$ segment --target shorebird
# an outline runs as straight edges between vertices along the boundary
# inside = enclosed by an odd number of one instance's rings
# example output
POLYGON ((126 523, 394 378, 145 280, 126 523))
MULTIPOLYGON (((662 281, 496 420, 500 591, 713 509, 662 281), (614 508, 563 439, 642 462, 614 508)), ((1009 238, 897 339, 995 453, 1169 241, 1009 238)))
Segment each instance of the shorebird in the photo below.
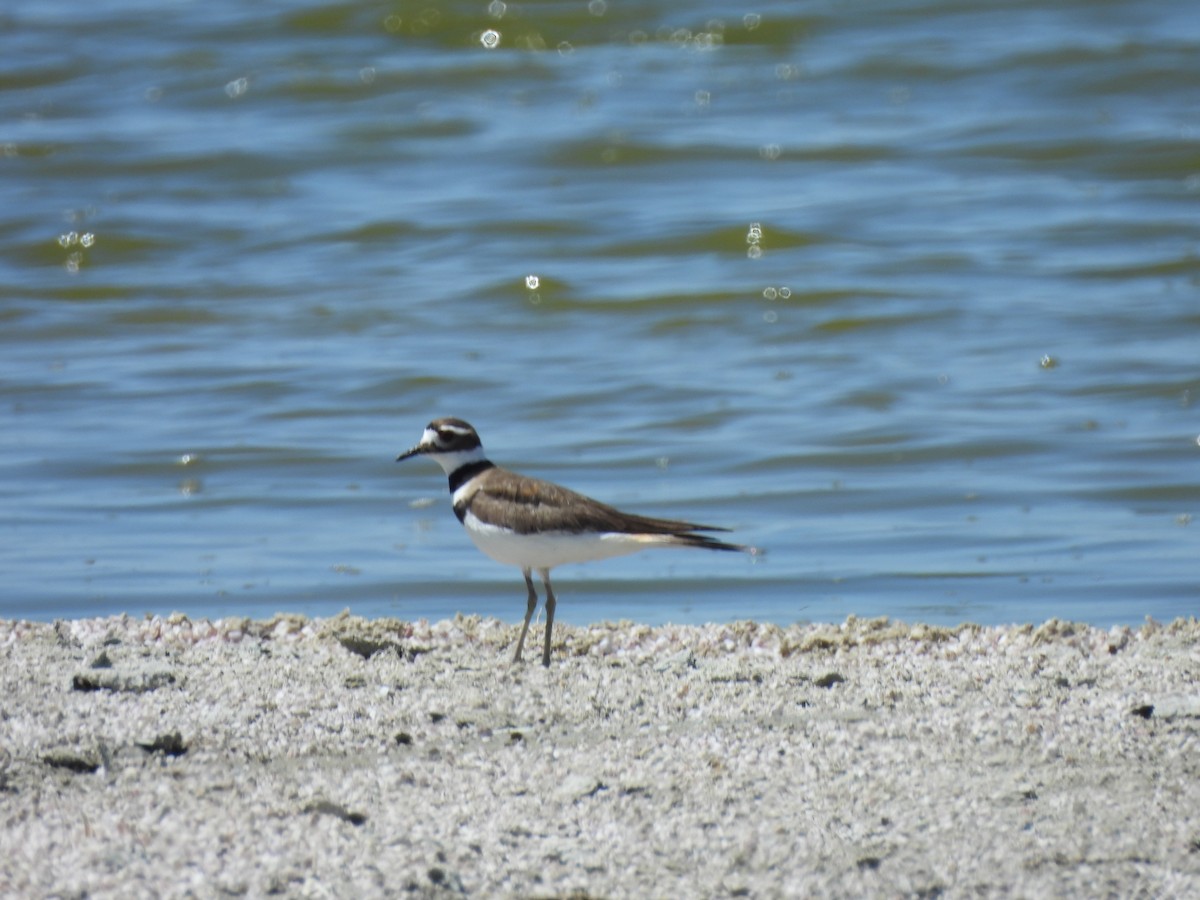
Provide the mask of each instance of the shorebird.
POLYGON ((448 476, 454 513, 479 549, 494 560, 521 568, 528 591, 526 611, 513 662, 521 661, 524 641, 538 600, 531 573, 537 569, 545 589, 546 625, 542 664, 550 666, 551 638, 556 602, 549 571, 557 565, 606 559, 656 547, 689 547, 760 555, 758 548, 723 542, 701 532, 729 529, 627 513, 556 484, 497 467, 486 456, 476 430, 464 420, 450 417, 433 420, 426 428, 419 443, 397 457, 397 462, 424 455, 436 461, 448 476))

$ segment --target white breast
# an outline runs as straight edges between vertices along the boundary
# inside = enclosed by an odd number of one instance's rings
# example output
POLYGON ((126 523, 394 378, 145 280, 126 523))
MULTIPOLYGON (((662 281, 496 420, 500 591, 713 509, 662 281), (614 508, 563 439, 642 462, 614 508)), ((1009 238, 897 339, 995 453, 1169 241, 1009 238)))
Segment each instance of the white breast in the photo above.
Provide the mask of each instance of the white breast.
POLYGON ((670 536, 636 535, 617 533, 599 533, 577 534, 561 532, 523 535, 482 522, 468 511, 463 524, 477 547, 484 553, 500 563, 533 569, 550 568, 567 563, 586 562, 630 554, 654 546, 670 546, 670 536))

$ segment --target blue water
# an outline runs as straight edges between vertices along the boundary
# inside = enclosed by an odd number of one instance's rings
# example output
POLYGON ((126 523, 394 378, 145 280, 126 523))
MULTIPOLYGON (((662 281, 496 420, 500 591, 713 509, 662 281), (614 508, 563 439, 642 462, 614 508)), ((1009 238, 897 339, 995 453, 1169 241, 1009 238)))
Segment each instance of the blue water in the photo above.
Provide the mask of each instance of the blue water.
POLYGON ((1077 619, 1102 625, 1197 614, 1200 471, 1200 18, 1179 2, 1016 4, 664 4, 208 3, 39 3, 0 13, 0 615, 39 618, 182 610, 192 616, 294 612, 440 618, 459 611, 519 619, 525 600, 520 575, 477 554, 451 514, 443 474, 429 461, 393 462, 439 414, 472 420, 496 461, 640 512, 727 525, 766 558, 668 551, 555 571, 563 621, 839 620, 851 614, 945 623, 1077 619))

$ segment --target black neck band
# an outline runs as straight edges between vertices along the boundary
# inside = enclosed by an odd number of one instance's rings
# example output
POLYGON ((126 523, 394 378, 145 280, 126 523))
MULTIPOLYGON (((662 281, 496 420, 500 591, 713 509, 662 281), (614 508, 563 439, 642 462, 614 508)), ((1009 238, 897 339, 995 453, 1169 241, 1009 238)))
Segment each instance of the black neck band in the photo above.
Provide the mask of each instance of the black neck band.
POLYGON ((469 480, 482 472, 494 467, 491 461, 485 459, 466 464, 458 468, 449 475, 449 488, 451 493, 455 492, 469 480))

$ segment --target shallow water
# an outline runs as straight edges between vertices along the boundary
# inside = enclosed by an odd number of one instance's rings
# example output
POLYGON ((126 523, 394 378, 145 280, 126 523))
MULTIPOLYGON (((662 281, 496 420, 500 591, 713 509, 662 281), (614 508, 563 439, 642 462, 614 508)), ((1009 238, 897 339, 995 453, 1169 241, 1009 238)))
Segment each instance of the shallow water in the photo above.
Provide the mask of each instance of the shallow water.
POLYGON ((1078 619, 1101 625, 1196 614, 1200 444, 1200 154, 1200 25, 1187 3, 1015 5, 988 11, 966 3, 697 5, 309 3, 269 9, 214 0, 206 3, 36 3, 0 18, 0 616, 46 617, 180 610, 194 616, 290 611, 437 618, 459 611, 520 618, 521 576, 477 554, 450 513, 443 475, 431 462, 393 463, 436 414, 472 420, 497 461, 641 512, 723 524, 770 553, 762 560, 675 551, 556 571, 564 621, 838 620, 852 613, 937 622, 1078 619))

